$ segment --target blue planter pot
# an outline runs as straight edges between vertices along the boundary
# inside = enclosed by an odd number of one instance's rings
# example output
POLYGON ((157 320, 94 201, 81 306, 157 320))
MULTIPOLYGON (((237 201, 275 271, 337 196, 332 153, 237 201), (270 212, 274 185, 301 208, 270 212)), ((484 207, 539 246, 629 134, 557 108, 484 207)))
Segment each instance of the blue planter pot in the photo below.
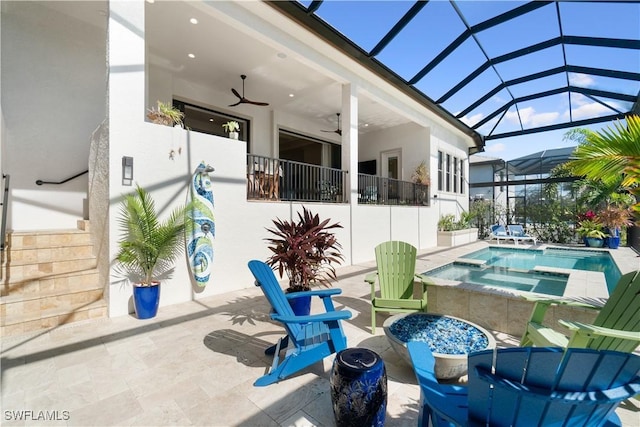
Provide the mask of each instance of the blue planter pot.
POLYGON ((602 248, 604 245, 604 239, 600 238, 596 238, 586 237, 586 243, 588 247, 602 248))
POLYGON ((155 282, 157 283, 150 286, 133 286, 133 292, 134 304, 136 315, 139 319, 146 319, 155 317, 157 314, 159 304, 160 292, 160 282, 155 282))
POLYGON ((307 297, 302 297, 288 300, 294 312, 298 316, 309 315, 311 306, 311 296, 305 296, 307 297))
POLYGON ((612 236, 607 239, 608 241, 608 247, 611 249, 616 249, 619 247, 620 241, 620 236, 612 236))

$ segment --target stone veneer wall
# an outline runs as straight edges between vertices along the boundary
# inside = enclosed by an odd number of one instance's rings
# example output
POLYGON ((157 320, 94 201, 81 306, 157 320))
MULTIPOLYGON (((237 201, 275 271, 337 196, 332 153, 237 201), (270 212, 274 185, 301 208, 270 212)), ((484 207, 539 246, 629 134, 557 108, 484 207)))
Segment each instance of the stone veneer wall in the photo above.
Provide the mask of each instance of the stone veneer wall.
POLYGON ((90 144, 88 188, 89 202, 89 215, 91 238, 97 262, 98 276, 99 283, 103 286, 104 298, 108 300, 110 267, 109 246, 109 157, 109 130, 108 119, 105 119, 92 134, 90 144))
MULTIPOLYGON (((491 330, 503 332, 520 338, 525 330, 525 326, 531 314, 533 307, 533 303, 525 300, 518 295, 496 289, 478 288, 477 286, 465 284, 455 285, 429 285, 428 290, 428 312, 442 314, 446 314, 465 319, 491 330)), ((547 312, 544 324, 568 335, 569 331, 561 327, 557 321, 561 319, 591 323, 597 315, 597 311, 585 308, 561 306, 551 306, 547 312)))

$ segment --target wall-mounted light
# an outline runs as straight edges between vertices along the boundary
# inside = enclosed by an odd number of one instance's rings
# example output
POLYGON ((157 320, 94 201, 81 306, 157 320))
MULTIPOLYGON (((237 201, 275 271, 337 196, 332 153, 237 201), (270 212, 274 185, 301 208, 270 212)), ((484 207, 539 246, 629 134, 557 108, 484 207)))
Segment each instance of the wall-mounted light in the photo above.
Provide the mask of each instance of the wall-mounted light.
POLYGON ((127 186, 131 186, 133 179, 133 157, 122 156, 122 185, 127 186))

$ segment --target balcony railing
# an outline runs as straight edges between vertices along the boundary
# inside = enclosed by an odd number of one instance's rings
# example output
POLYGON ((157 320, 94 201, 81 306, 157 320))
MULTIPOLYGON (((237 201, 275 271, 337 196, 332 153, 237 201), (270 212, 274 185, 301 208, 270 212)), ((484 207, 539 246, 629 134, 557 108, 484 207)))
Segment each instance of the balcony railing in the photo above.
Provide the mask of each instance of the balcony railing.
POLYGON ((364 174, 358 174, 358 203, 363 204, 392 205, 425 206, 429 206, 429 187, 425 185, 410 182, 364 174))
POLYGON ((347 172, 337 169, 308 164, 294 161, 284 160, 249 154, 247 158, 247 198, 253 200, 313 201, 332 203, 342 203, 347 201, 344 192, 344 184, 347 172))
MULTIPOLYGON (((332 203, 344 203, 348 201, 345 186, 347 172, 342 170, 303 163, 294 161, 284 160, 249 154, 247 158, 247 199, 252 200, 298 201, 312 201, 332 203)), ((363 174, 358 174, 358 203, 363 204, 424 206, 429 204, 429 187, 409 182, 363 174)))

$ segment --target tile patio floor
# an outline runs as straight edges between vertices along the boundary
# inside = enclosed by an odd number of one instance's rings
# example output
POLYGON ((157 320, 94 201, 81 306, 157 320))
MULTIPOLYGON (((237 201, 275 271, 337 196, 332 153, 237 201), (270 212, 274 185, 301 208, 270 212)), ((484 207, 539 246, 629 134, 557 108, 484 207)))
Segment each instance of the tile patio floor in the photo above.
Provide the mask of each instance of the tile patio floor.
MULTIPOLYGON (((1 338, 1 425, 74 426, 106 425, 113 426, 334 426, 328 380, 333 356, 289 379, 267 387, 257 388, 252 385, 271 363, 271 358, 263 354, 264 349, 280 337, 282 329, 268 319, 269 306, 257 287, 162 308, 156 318, 142 321, 130 316, 84 322, 57 328, 41 334, 1 338), (36 418, 45 411, 59 420, 16 420, 19 411, 31 411, 30 418, 36 418)), ((376 351, 385 361, 388 377, 388 396, 386 426, 415 426, 417 421, 419 392, 412 369, 391 349, 380 326, 374 336, 370 334, 369 287, 363 281, 364 274, 372 270, 376 264, 372 262, 338 269, 340 281, 336 286, 342 288, 343 294, 334 299, 338 309, 346 308, 352 311, 354 317, 343 324, 350 347, 365 347, 376 351)), ((617 411, 626 426, 640 426, 640 402, 635 398, 623 403, 617 411)), ((429 263, 453 259, 458 251, 469 252, 473 245, 463 249, 433 252, 419 262, 418 268, 427 267, 429 263)), ((495 335, 499 346, 517 345, 518 338, 499 333, 495 335)), ((386 315, 382 314, 378 321, 381 326, 386 315)))

